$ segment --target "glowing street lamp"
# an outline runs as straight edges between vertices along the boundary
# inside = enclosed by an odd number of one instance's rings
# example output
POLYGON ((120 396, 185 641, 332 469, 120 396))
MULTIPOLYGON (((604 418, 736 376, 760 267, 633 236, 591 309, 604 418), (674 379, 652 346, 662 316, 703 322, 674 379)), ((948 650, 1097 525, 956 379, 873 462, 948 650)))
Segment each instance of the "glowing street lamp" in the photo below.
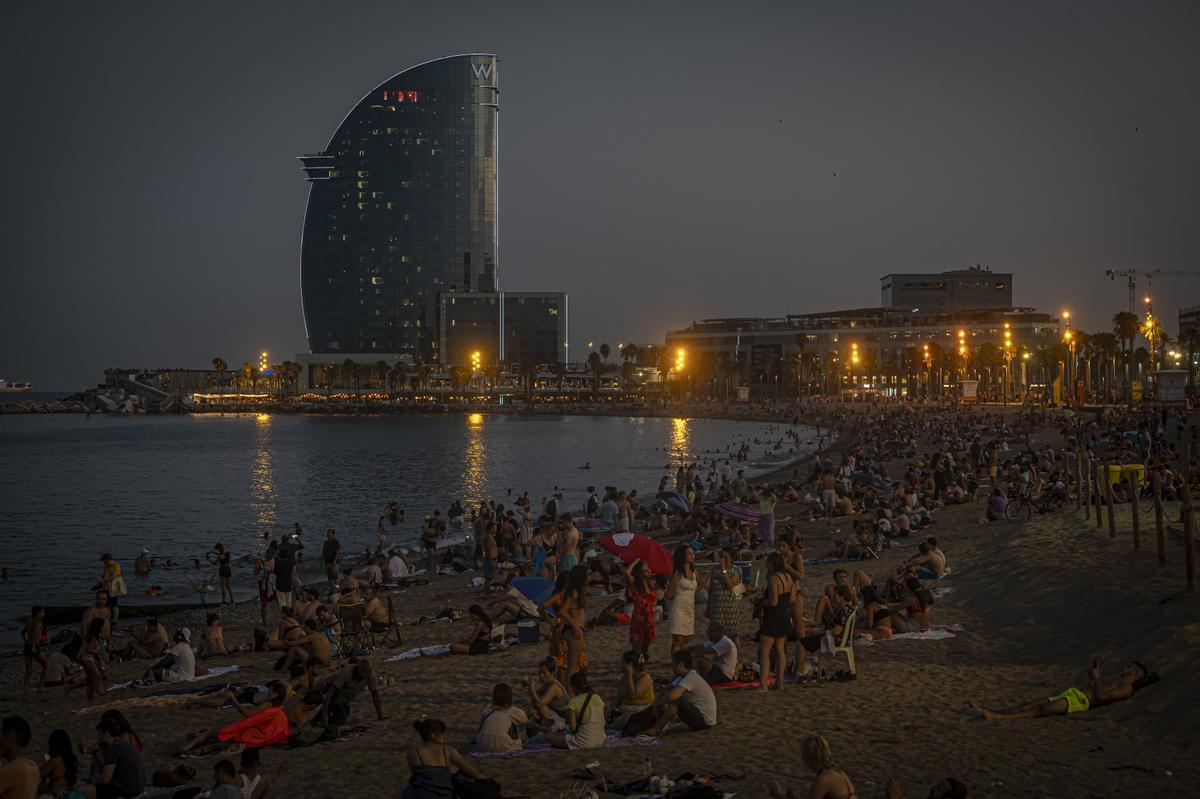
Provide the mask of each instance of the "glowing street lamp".
POLYGON ((472 371, 479 371, 481 366, 481 353, 478 351, 473 351, 470 356, 472 371))
POLYGON ((678 373, 683 371, 686 363, 686 352, 684 348, 677 348, 675 356, 674 371, 678 373))

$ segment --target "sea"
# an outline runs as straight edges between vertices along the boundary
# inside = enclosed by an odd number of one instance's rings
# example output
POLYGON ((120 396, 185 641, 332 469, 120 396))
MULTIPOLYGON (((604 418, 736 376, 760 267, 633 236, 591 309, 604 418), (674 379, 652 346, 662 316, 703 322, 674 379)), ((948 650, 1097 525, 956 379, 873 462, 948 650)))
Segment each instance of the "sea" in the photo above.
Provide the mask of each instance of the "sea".
POLYGON ((423 518, 459 499, 466 506, 489 498, 506 505, 527 491, 536 511, 553 493, 561 493, 564 509, 582 509, 591 487, 637 488, 643 501, 651 499, 661 477, 685 462, 727 457, 749 443, 748 475, 760 474, 798 460, 816 448, 816 430, 798 427, 800 446, 786 439, 783 425, 722 420, 458 413, 354 416, 273 414, 88 416, 77 414, 0 416, 0 570, 0 648, 19 644, 19 621, 34 603, 50 606, 88 604, 101 571, 100 556, 109 551, 122 566, 130 591, 123 604, 186 603, 198 601, 187 581, 215 573, 204 557, 218 541, 234 553, 234 585, 243 596, 252 592, 252 557, 299 522, 312 568, 327 528, 335 529, 345 552, 361 551, 377 542, 377 522, 392 499, 405 508, 405 523, 389 531, 391 545, 414 547, 423 518), (145 579, 133 576, 133 560, 144 546, 156 560, 156 569, 145 579), (161 599, 145 595, 150 583, 166 591, 161 599))

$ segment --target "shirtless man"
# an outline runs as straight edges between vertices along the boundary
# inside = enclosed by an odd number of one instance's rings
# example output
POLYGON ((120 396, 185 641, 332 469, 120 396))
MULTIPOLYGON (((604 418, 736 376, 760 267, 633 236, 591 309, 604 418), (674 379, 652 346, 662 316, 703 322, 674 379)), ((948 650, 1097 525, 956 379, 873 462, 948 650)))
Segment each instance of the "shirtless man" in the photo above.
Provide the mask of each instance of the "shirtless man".
POLYGON ((1100 660, 1094 660, 1089 671, 1087 688, 1083 690, 1072 687, 1043 701, 1007 709, 992 710, 984 707, 973 701, 967 702, 967 707, 988 721, 1028 719, 1072 714, 1130 699, 1136 691, 1159 681, 1158 675, 1149 671, 1146 666, 1137 661, 1133 661, 1123 668, 1116 684, 1105 687, 1101 681, 1100 660))
POLYGON ((318 625, 315 619, 310 619, 304 623, 304 635, 289 642, 287 655, 278 670, 289 670, 294 661, 314 667, 327 666, 332 658, 328 639, 319 630, 318 625))
POLYGON ((386 605, 378 596, 375 586, 366 586, 365 591, 365 600, 364 617, 372 632, 380 635, 389 629, 389 615, 386 605))
POLYGON ((5 762, 0 767, 0 797, 7 799, 33 799, 37 796, 40 774, 38 765, 25 754, 32 736, 29 723, 21 716, 9 716, 0 721, 0 754, 5 762))
POLYGON ((166 627, 159 622, 156 616, 149 614, 144 624, 135 626, 131 631, 133 637, 125 649, 118 652, 123 659, 139 658, 152 659, 160 657, 170 643, 170 636, 166 627))
POLYGON ((564 512, 560 517, 560 528, 562 540, 562 550, 560 571, 564 573, 568 572, 580 562, 579 551, 579 546, 581 535, 579 530, 575 527, 572 515, 564 512))
POLYGON ((136 576, 148 576, 151 569, 151 560, 149 556, 149 549, 143 548, 133 564, 136 576))
POLYGON ((79 635, 84 638, 93 619, 101 617, 104 621, 104 628, 101 636, 106 640, 111 651, 112 636, 111 627, 111 614, 108 607, 109 596, 107 590, 101 589, 96 592, 95 599, 95 604, 84 611, 79 630, 79 635))
POLYGON ((928 580, 939 579, 943 576, 945 569, 945 556, 939 550, 935 553, 928 543, 922 542, 919 546, 919 553, 908 560, 903 566, 903 570, 912 570, 918 578, 928 580))

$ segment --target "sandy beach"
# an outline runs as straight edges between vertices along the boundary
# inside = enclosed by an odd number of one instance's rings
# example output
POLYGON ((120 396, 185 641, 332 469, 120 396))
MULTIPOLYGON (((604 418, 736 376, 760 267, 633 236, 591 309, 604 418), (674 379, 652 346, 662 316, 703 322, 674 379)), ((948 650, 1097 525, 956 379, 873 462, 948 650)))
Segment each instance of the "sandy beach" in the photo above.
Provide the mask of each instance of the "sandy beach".
MULTIPOLYGON (((951 773, 970 786, 970 796, 1190 796, 1200 779, 1200 713, 1195 706, 1200 680, 1191 664, 1200 648, 1200 599, 1184 590, 1182 542, 1168 536, 1166 567, 1157 565, 1152 535, 1144 535, 1141 552, 1132 552, 1128 506, 1117 506, 1117 539, 1071 507, 1021 524, 981 522, 983 502, 941 510, 929 532, 937 537, 953 572, 936 585, 953 589, 935 605, 934 623, 963 626, 954 639, 881 641, 857 647, 857 680, 796 685, 766 695, 743 689, 718 691, 719 725, 701 733, 670 732, 659 745, 474 760, 475 766, 501 783, 506 796, 556 797, 582 781, 571 775, 595 760, 607 781, 620 784, 651 773, 675 776, 686 771, 715 773, 723 790, 747 797, 765 797, 772 779, 805 791, 812 778, 799 760, 799 743, 806 734, 825 735, 839 764, 854 778, 861 797, 882 797, 888 780, 900 781, 908 796, 925 796, 930 785, 951 773), (1163 678, 1128 702, 1079 715, 1019 722, 984 722, 963 709, 968 698, 1001 707, 1032 701, 1085 682, 1087 666, 1099 657, 1109 678, 1133 657, 1145 662, 1163 678)), ((443 657, 384 663, 401 649, 377 649, 370 658, 387 682, 382 691, 386 720, 377 722, 367 698, 356 703, 351 721, 372 725, 363 736, 304 749, 263 751, 263 770, 282 797, 395 796, 408 778, 403 748, 417 739, 410 724, 423 713, 448 724, 447 741, 465 754, 495 682, 509 682, 521 698, 520 677, 532 674, 546 650, 540 645, 520 645, 479 657, 443 657)), ((37 758, 50 731, 61 726, 76 740, 91 741, 96 718, 108 703, 147 694, 137 688, 110 692, 89 706, 80 694, 21 695, 19 661, 6 658, 3 691, 6 713, 19 713, 31 721, 37 758)), ((457 641, 469 632, 466 622, 415 624, 449 607, 461 610, 480 599, 467 574, 434 577, 426 586, 391 592, 403 626, 404 649, 457 641)), ((171 707, 124 710, 144 742, 148 770, 179 764, 167 752, 183 742, 185 731, 231 723, 234 711, 171 707)), ((586 640, 592 686, 611 696, 628 641, 628 627, 597 628, 586 640)), ((833 531, 848 524, 846 518, 797 523, 808 558, 827 556, 833 531)), ((243 653, 209 664, 237 663, 237 682, 260 684, 273 677, 274 654, 243 653)), ((222 612, 228 643, 247 642, 258 615, 257 602, 222 612)), ((879 582, 914 551, 906 543, 858 565, 879 582)), ((802 588, 810 614, 835 565, 808 567, 802 588)), ((669 643, 661 631, 647 670, 656 678, 669 676, 669 643)), ((139 677, 146 662, 113 665, 112 683, 139 677)), ((195 610, 163 620, 169 626, 203 627, 203 613, 195 610)), ((186 761, 207 781, 216 756, 186 761)), ((754 661, 753 646, 744 646, 740 659, 754 661)), ((753 630, 748 603, 744 603, 745 629, 753 630)))

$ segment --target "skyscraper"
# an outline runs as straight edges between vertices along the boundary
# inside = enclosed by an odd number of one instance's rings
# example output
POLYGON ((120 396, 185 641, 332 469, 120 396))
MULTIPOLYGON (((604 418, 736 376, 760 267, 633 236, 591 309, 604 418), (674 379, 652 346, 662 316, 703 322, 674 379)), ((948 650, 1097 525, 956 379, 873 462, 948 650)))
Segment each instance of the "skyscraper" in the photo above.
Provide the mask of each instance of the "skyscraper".
POLYGON ((439 362, 439 296, 448 293, 497 291, 497 61, 494 55, 476 53, 441 58, 405 70, 372 89, 342 120, 323 151, 300 157, 310 186, 302 240, 302 293, 307 336, 312 353, 389 354, 416 361, 439 362))

